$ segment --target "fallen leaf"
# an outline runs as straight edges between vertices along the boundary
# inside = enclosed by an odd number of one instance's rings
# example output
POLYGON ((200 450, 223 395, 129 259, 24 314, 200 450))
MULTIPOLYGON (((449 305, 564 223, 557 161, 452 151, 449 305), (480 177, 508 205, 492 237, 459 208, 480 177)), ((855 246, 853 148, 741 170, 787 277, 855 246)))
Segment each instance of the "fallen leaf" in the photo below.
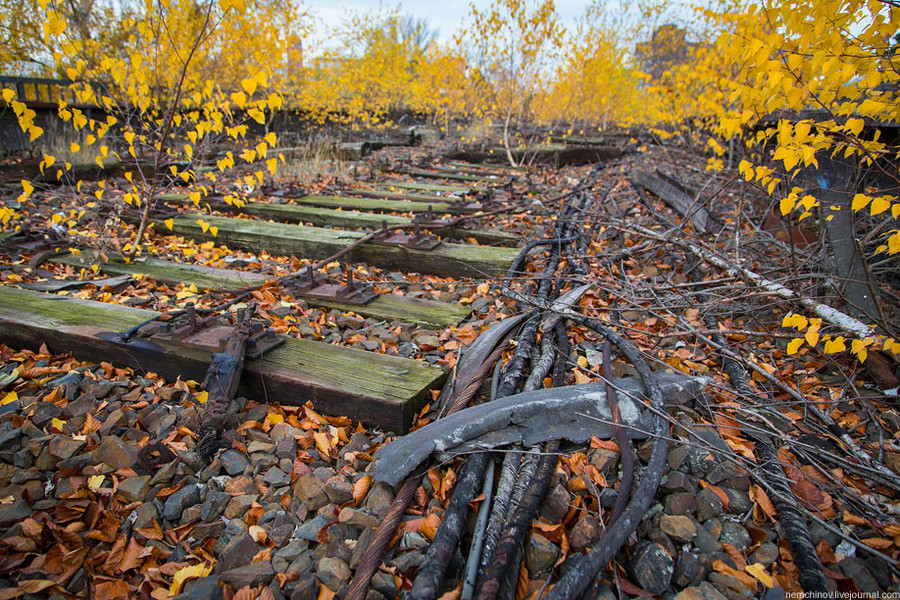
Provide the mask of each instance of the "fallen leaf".
POLYGON ((174 596, 180 593, 182 585, 189 579, 206 577, 212 570, 212 565, 201 563, 197 564, 181 568, 175 572, 172 583, 169 589, 169 594, 174 596))

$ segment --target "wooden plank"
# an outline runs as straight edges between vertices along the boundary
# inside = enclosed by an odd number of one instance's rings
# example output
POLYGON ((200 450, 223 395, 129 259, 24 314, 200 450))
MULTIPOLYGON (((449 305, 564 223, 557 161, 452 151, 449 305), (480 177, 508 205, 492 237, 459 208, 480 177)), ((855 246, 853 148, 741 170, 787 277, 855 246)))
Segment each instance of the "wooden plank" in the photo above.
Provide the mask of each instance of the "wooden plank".
POLYGON ((417 177, 437 179, 445 179, 458 181, 477 182, 487 182, 504 185, 508 182, 497 177, 487 176, 465 175, 465 174, 442 171, 440 172, 417 169, 402 169, 395 172, 397 172, 417 177))
POLYGON ((448 161, 447 165, 463 169, 469 169, 485 171, 503 170, 504 171, 524 171, 526 167, 518 166, 513 166, 506 163, 492 163, 494 164, 477 163, 458 161, 448 161))
POLYGON ((396 188, 427 191, 434 192, 443 192, 459 194, 469 194, 477 190, 472 187, 454 186, 446 185, 421 183, 412 181, 394 181, 388 180, 379 183, 382 185, 386 185, 392 188, 396 188))
POLYGON ((463 201, 464 198, 457 196, 443 196, 392 191, 388 190, 380 189, 369 190, 365 189, 345 189, 342 193, 352 194, 365 197, 374 198, 381 198, 391 200, 395 200, 421 202, 434 202, 438 201, 449 202, 456 202, 463 201))
MULTIPOLYGON (((363 233, 298 225, 292 225, 204 215, 194 215, 173 218, 173 232, 200 240, 210 240, 233 247, 256 251, 263 248, 269 252, 315 259, 325 258, 348 246, 364 235, 363 233), (205 234, 197 222, 200 217, 218 230, 215 238, 208 229, 205 234)), ((445 242, 435 249, 428 251, 366 243, 353 250, 344 260, 365 262, 378 267, 450 277, 492 277, 505 272, 519 253, 518 249, 487 246, 464 245, 445 242)))
POLYGON ((338 208, 376 212, 421 213, 427 212, 430 206, 436 214, 457 214, 461 212, 476 212, 478 209, 466 210, 461 210, 460 206, 454 206, 454 202, 420 202, 389 200, 368 198, 353 198, 338 196, 330 196, 310 195, 293 200, 298 204, 310 206, 316 206, 328 208, 338 208))
MULTIPOLYGON (((428 391, 440 385, 445 376, 442 370, 424 362, 289 337, 284 344, 256 360, 247 360, 238 393, 249 397, 292 405, 312 401, 318 410, 331 415, 344 415, 397 432, 404 432, 429 396, 428 391)), ((109 361, 119 366, 129 366, 141 372, 154 371, 171 380, 177 378, 202 380, 210 361, 210 353, 162 341, 157 342, 164 351, 148 351, 135 346, 120 345, 95 337, 100 332, 123 331, 157 315, 151 311, 0 286, 0 340, 14 347, 37 348, 43 342, 54 353, 72 352, 80 360, 109 361)))
MULTIPOLYGON (((243 213, 266 219, 282 222, 353 229, 362 228, 379 229, 386 220, 388 227, 399 227, 412 225, 412 219, 391 214, 377 214, 348 210, 342 210, 300 205, 292 203, 284 204, 277 204, 261 202, 249 202, 242 208, 220 202, 211 202, 206 204, 212 209, 224 212, 243 213)), ((497 229, 468 229, 455 227, 436 230, 436 234, 443 238, 465 240, 472 238, 482 245, 491 245, 514 246, 520 241, 519 237, 497 229)), ((191 204, 186 194, 168 194, 160 198, 169 204, 184 205, 191 204)))
MULTIPOLYGON (((179 283, 192 284, 199 290, 214 290, 234 292, 250 287, 259 286, 272 279, 262 274, 190 264, 182 264, 151 258, 128 264, 111 255, 109 262, 97 262, 98 267, 104 272, 117 275, 142 273, 161 283, 174 286, 179 283)), ((470 315, 472 309, 462 304, 384 294, 380 294, 364 305, 354 305, 318 299, 296 294, 306 300, 310 305, 339 310, 343 312, 352 311, 365 317, 388 321, 401 321, 439 328, 457 325, 470 315)), ((86 252, 78 256, 70 255, 51 258, 52 262, 84 267, 93 263, 86 259, 86 252)))

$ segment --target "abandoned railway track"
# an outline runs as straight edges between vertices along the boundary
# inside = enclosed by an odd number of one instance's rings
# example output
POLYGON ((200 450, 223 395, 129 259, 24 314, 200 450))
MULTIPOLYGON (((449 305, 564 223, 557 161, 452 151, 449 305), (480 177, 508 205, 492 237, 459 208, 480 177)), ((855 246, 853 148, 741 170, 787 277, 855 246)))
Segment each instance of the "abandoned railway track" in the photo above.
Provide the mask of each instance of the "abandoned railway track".
MULTIPOLYGON (((89 597, 221 597, 224 587, 272 598, 436 598, 454 590, 465 598, 571 598, 612 592, 729 599, 804 586, 886 586, 895 575, 894 550, 870 541, 898 534, 889 508, 900 477, 868 454, 873 442, 836 403, 820 423, 803 419, 798 404, 833 382, 814 383, 816 364, 796 386, 778 368, 786 352, 760 321, 776 306, 764 290, 736 287, 734 278, 663 238, 678 234, 700 243, 735 234, 725 208, 713 211, 668 174, 648 175, 647 159, 605 153, 609 162, 557 172, 538 168, 529 173, 482 164, 435 160, 321 187, 313 193, 272 193, 239 202, 225 196, 164 196, 149 239, 135 259, 101 232, 128 225, 97 217, 91 235, 8 239, 0 289, 0 386, 0 579, 19 594, 57 593, 89 597), (755 338, 764 339, 773 367, 750 350, 743 364, 764 371, 795 393, 789 397, 762 377, 737 381, 742 347, 728 350, 729 389, 715 349, 755 338), (237 347, 248 349, 237 387, 209 380, 211 361, 225 374, 241 309, 257 309, 255 330, 246 321, 237 347), (842 442, 816 457, 811 436, 823 431, 842 442), (808 568, 825 568, 813 579, 797 573, 794 556, 808 568), (789 528, 779 528, 779 513, 793 502, 789 528), (220 444, 210 452, 200 452, 212 429, 220 444), (764 444, 767 465, 759 468, 753 444, 764 444), (852 458, 839 473, 826 456, 852 458), (875 513, 871 520, 853 516, 861 506, 875 513), (604 342, 617 349, 603 364, 604 342), (642 190, 669 201, 674 211, 642 190)), ((46 205, 34 204, 34 225, 53 213, 78 221, 51 190, 46 205)), ((883 435, 897 433, 891 406, 865 400, 883 435)))

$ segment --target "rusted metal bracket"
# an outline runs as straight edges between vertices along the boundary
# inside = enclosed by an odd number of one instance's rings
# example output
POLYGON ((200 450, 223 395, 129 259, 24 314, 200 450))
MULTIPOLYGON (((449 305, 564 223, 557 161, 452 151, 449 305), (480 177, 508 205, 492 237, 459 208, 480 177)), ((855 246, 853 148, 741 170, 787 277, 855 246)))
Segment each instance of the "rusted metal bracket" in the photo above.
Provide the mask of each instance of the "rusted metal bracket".
POLYGON ((373 244, 387 246, 402 247, 426 251, 431 250, 439 246, 441 242, 435 235, 423 233, 419 222, 413 222, 414 229, 412 234, 406 233, 390 233, 386 223, 384 221, 378 236, 372 242, 373 244))
POLYGON ((418 225, 423 228, 436 227, 446 227, 450 225, 450 221, 448 219, 436 218, 435 214, 432 209, 431 205, 429 205, 426 213, 416 213, 413 218, 413 223, 418 225))
MULTIPOLYGON (((204 350, 213 353, 223 352, 226 348, 228 339, 234 331, 235 326, 223 318, 212 316, 199 320, 194 304, 190 302, 180 316, 165 322, 155 321, 148 324, 140 331, 140 335, 147 337, 151 340, 170 341, 188 347, 204 350)), ((246 343, 245 355, 252 359, 261 357, 264 353, 284 343, 284 339, 278 336, 262 322, 258 320, 252 320, 249 324, 249 336, 246 343)), ((243 312, 239 310, 237 316, 239 322, 243 320, 243 312)))
POLYGON ((314 270, 308 268, 302 277, 289 280, 286 284, 287 289, 299 295, 312 298, 337 302, 352 305, 365 305, 378 295, 371 285, 363 284, 355 280, 352 269, 345 269, 345 284, 320 283, 317 279, 314 270))

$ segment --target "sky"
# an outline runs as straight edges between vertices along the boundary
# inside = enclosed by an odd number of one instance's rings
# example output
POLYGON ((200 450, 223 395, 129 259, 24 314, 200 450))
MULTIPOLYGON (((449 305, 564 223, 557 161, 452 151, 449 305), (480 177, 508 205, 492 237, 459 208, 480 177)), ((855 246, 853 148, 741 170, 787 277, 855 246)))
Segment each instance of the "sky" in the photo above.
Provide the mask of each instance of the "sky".
MULTIPOLYGON (((391 7, 401 4, 401 12, 428 19, 432 27, 438 30, 438 41, 450 41, 451 37, 459 28, 463 17, 469 13, 470 0, 404 0, 397 2, 385 2, 358 0, 305 0, 304 5, 327 24, 339 23, 349 14, 356 12, 364 13, 382 6, 391 7)), ((577 17, 582 15, 587 4, 586 0, 555 0, 556 10, 562 21, 567 27, 574 26, 577 17)), ((482 9, 489 7, 491 2, 484 0, 476 0, 475 5, 482 9)))

